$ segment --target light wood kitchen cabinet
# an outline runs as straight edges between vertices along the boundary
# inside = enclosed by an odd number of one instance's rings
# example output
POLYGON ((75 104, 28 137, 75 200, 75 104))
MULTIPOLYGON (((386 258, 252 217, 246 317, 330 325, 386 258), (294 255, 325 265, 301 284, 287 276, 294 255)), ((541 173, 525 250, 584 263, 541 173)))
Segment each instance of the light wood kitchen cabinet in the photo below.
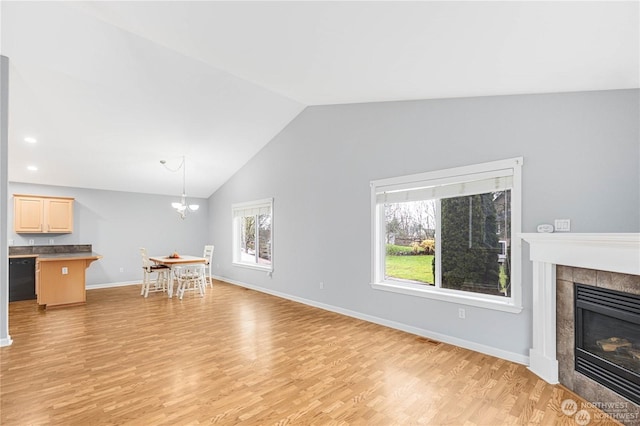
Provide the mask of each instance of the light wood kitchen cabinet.
POLYGON ((86 301, 85 288, 85 271, 88 261, 86 260, 60 260, 58 261, 40 262, 40 267, 41 281, 39 285, 37 297, 38 304, 51 306, 60 305, 84 303, 86 301))
POLYGON ((37 303, 46 307, 81 304, 86 302, 86 284, 85 271, 93 261, 102 257, 89 252, 87 253, 75 253, 52 255, 41 255, 38 259, 36 265, 36 283, 37 303))
POLYGON ((35 291, 37 296, 40 292, 40 289, 39 289, 41 274, 40 262, 37 258, 36 260, 35 279, 35 291))
POLYGON ((66 197, 56 197, 14 194, 14 231, 17 233, 73 233, 73 208, 74 198, 66 197))

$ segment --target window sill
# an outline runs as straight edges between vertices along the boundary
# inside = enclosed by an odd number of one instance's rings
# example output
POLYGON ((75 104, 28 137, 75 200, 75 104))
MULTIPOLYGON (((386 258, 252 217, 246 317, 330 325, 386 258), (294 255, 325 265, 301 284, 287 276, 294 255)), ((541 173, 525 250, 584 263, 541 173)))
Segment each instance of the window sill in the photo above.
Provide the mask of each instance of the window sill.
POLYGON ((273 267, 272 265, 264 266, 253 264, 237 262, 232 262, 233 265, 236 266, 245 268, 250 269, 268 272, 272 272, 273 271, 273 267))
POLYGON ((475 294, 460 294, 463 292, 442 290, 442 289, 437 290, 419 285, 407 283, 393 282, 384 282, 380 283, 371 283, 373 289, 438 300, 452 303, 468 305, 482 308, 512 313, 520 313, 524 307, 515 305, 508 299, 503 301, 492 297, 475 294))

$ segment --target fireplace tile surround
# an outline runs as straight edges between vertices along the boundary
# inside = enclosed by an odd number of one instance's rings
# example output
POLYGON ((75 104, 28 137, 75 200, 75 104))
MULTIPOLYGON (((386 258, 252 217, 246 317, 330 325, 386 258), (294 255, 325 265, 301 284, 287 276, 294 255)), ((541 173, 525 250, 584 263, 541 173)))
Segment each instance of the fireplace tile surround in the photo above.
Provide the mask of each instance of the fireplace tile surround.
POLYGON ((640 426, 640 407, 574 370, 574 283, 605 288, 640 295, 640 233, 612 234, 586 234, 558 233, 553 234, 520 234, 521 238, 529 244, 530 259, 533 263, 533 294, 532 317, 533 335, 529 369, 549 383, 560 383, 586 399, 624 424, 640 426))
POLYGON ((574 283, 577 283, 640 295, 640 275, 632 275, 558 265, 556 269, 556 328, 557 332, 556 336, 559 382, 566 387, 587 400, 602 405, 606 404, 617 407, 624 407, 625 416, 637 423, 629 422, 629 424, 640 424, 640 407, 591 379, 575 371, 574 366, 575 319, 574 304, 574 283))

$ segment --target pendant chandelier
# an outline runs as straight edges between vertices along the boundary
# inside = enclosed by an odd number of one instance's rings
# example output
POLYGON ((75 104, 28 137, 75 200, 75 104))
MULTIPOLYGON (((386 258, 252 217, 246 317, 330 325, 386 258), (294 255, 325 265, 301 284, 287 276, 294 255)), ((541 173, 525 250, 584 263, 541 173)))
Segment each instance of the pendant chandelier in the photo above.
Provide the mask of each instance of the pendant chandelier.
POLYGON ((187 212, 196 212, 199 208, 199 204, 188 204, 186 197, 186 165, 185 156, 182 156, 182 162, 176 169, 172 169, 167 166, 165 160, 161 160, 160 162, 164 167, 172 172, 176 172, 182 169, 183 173, 183 181, 182 192, 180 202, 173 202, 171 205, 177 212, 180 215, 181 219, 185 219, 187 212))

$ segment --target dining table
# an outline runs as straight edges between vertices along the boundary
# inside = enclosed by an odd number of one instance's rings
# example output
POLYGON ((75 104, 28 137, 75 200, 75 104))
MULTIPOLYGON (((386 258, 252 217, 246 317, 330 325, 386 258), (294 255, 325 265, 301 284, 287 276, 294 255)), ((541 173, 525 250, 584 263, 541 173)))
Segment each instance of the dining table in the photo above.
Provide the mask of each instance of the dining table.
POLYGON ((174 267, 182 265, 193 264, 205 264, 208 260, 207 258, 199 256, 181 255, 177 257, 167 256, 150 256, 148 259, 156 264, 168 266, 170 269, 170 275, 169 279, 167 293, 168 291, 168 297, 171 298, 173 294, 174 272, 174 267))

